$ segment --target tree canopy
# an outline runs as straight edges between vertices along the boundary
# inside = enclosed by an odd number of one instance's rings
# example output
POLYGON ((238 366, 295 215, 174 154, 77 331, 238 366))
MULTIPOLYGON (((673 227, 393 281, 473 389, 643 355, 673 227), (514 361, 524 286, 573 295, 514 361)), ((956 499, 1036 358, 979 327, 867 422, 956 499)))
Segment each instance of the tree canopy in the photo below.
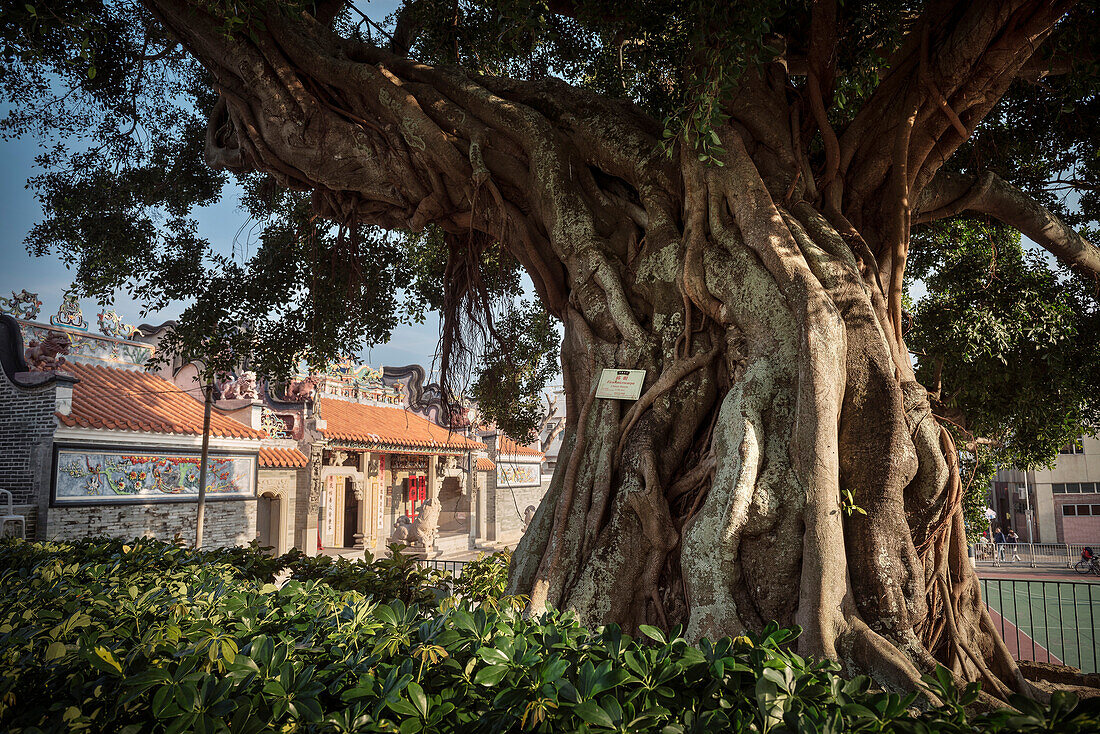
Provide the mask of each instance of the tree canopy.
MULTIPOLYGON (((152 310, 178 300, 188 304, 176 337, 182 345, 197 343, 218 323, 247 324, 235 346, 261 369, 284 375, 302 354, 319 365, 361 345, 379 343, 402 320, 423 320, 426 309, 443 310, 447 252, 440 234, 385 233, 319 206, 318 198, 263 173, 227 173, 203 160, 208 118, 217 103, 210 75, 142 3, 93 0, 39 0, 8 8, 1 37, 4 71, 0 84, 10 110, 1 128, 6 137, 33 137, 43 143, 32 185, 46 216, 26 237, 31 252, 57 255, 74 268, 75 286, 86 295, 108 300, 119 285, 152 310), (198 236, 194 211, 227 195, 238 196, 255 225, 255 251, 235 242, 231 256, 198 236)), ((925 21, 918 2, 765 3, 644 2, 624 13, 620 2, 405 2, 387 19, 365 4, 256 1, 200 4, 221 19, 225 35, 248 35, 263 12, 313 13, 346 37, 396 50, 424 63, 461 65, 478 73, 537 81, 551 74, 605 96, 633 101, 663 125, 664 151, 682 139, 705 159, 718 143, 712 129, 739 77, 750 64, 780 59, 803 95, 815 83, 830 130, 823 136, 815 105, 807 104, 800 122, 818 166, 829 167, 830 138, 853 122, 914 27, 925 21), (817 80, 803 75, 822 47, 838 39, 817 80)), ((989 439, 1003 460, 1040 464, 1097 419, 1097 328, 1095 263, 1071 273, 1060 263, 1023 254, 1009 226, 992 224, 997 211, 956 205, 957 211, 916 218, 910 280, 924 279, 930 294, 913 311, 911 347, 919 354, 922 378, 942 380, 944 407, 965 440, 989 439)), ((979 120, 946 167, 961 177, 996 177, 1089 238, 1100 214, 1096 5, 1077 3, 991 112, 979 120)), ((497 250, 482 259, 479 299, 518 295, 517 262, 497 250)))

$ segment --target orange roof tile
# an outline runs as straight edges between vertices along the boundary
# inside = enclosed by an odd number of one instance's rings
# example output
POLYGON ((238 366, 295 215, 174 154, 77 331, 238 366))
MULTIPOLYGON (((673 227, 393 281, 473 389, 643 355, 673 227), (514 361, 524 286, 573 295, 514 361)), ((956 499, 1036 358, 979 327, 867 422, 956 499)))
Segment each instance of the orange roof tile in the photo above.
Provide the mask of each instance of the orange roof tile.
MULTIPOLYGON (((174 384, 158 376, 139 371, 68 362, 62 370, 80 379, 73 388, 72 408, 69 415, 56 414, 65 426, 191 435, 202 435, 204 406, 200 401, 174 384)), ((210 434, 217 437, 258 439, 266 436, 263 432, 255 430, 214 410, 211 415, 210 434)))
POLYGON ((309 459, 305 454, 295 448, 262 447, 259 452, 259 462, 261 467, 276 467, 295 468, 307 466, 309 459))
POLYGON ((322 398, 317 401, 320 408, 320 417, 328 424, 321 432, 326 438, 372 444, 387 444, 418 448, 460 450, 485 448, 484 444, 465 438, 462 434, 449 431, 410 411, 387 407, 367 405, 340 400, 322 398))
POLYGON ((492 460, 485 457, 479 457, 476 462, 476 471, 495 471, 496 467, 495 463, 492 460))
POLYGON ((542 458, 544 457, 543 452, 520 445, 514 440, 502 433, 498 433, 497 448, 498 454, 513 456, 532 456, 542 458))

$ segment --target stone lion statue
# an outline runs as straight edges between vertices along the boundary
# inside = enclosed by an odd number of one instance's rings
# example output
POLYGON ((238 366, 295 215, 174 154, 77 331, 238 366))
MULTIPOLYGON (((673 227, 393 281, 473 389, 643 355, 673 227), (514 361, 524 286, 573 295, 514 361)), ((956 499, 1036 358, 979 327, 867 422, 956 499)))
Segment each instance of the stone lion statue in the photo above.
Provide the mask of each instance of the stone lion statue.
POLYGON ((42 341, 31 340, 25 353, 25 358, 30 371, 51 371, 59 369, 66 361, 62 355, 69 353, 70 347, 69 339, 62 332, 50 331, 42 341))
POLYGON ((440 509, 433 500, 426 500, 419 508, 417 517, 413 521, 410 528, 410 537, 414 545, 420 545, 426 549, 430 547, 434 540, 437 533, 440 509))
POLYGON ((406 516, 403 515, 397 518, 396 524, 391 535, 390 540, 406 544, 410 542, 410 534, 411 520, 406 516))

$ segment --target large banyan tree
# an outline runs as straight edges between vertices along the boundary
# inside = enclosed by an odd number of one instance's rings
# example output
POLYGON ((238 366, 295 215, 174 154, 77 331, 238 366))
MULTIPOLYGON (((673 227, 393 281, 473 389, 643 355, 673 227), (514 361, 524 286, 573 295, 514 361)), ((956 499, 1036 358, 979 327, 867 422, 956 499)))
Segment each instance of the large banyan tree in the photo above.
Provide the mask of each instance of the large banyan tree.
POLYGON ((956 354, 923 354, 914 366, 906 262, 925 255, 924 278, 951 278, 951 258, 927 265, 962 240, 1009 243, 986 250, 1041 280, 1059 308, 1074 304, 1094 314, 1100 251, 1086 239, 1096 203, 1095 6, 1046 0, 670 2, 406 0, 387 20, 341 0, 144 0, 137 4, 46 0, 28 5, 6 32, 9 95, 49 95, 68 79, 99 113, 74 116, 67 97, 8 119, 9 131, 59 124, 71 137, 93 129, 99 142, 65 159, 48 150, 38 188, 48 211, 31 244, 63 251, 88 291, 104 290, 126 275, 136 293, 156 302, 196 294, 223 317, 239 302, 277 304, 235 313, 259 324, 248 337, 274 355, 338 348, 344 336, 377 338, 397 321, 391 296, 420 277, 442 285, 425 300, 443 310, 443 359, 454 367, 475 322, 492 317, 493 289, 517 289, 508 262, 525 270, 544 309, 564 325, 561 358, 569 411, 558 471, 514 557, 509 589, 542 605, 571 609, 590 624, 684 626, 689 638, 728 636, 775 621, 802 627, 797 649, 907 689, 939 663, 998 697, 1029 689, 985 610, 967 555, 957 437, 968 436, 968 448, 1008 441, 976 435, 941 379, 962 369, 956 354), (237 175, 252 213, 282 211, 246 264, 222 257, 218 276, 202 275, 203 248, 188 207, 214 200, 227 172, 237 175), (607 368, 646 370, 642 396, 634 402, 596 398, 598 377, 607 368), (1045 259, 1021 255, 1017 231, 1050 253, 1045 259), (400 241, 376 232, 410 232, 400 241))

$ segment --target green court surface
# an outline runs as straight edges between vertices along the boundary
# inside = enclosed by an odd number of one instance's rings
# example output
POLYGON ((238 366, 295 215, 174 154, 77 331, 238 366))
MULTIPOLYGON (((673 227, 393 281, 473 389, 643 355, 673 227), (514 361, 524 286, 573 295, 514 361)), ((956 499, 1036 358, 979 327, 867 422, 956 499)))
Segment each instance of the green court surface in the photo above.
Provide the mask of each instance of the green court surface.
POLYGON ((1007 645, 1015 657, 1043 662, 1062 663, 1079 668, 1084 672, 1100 672, 1100 584, 1000 579, 981 579, 982 599, 989 605, 994 623, 1001 631, 1007 645))

